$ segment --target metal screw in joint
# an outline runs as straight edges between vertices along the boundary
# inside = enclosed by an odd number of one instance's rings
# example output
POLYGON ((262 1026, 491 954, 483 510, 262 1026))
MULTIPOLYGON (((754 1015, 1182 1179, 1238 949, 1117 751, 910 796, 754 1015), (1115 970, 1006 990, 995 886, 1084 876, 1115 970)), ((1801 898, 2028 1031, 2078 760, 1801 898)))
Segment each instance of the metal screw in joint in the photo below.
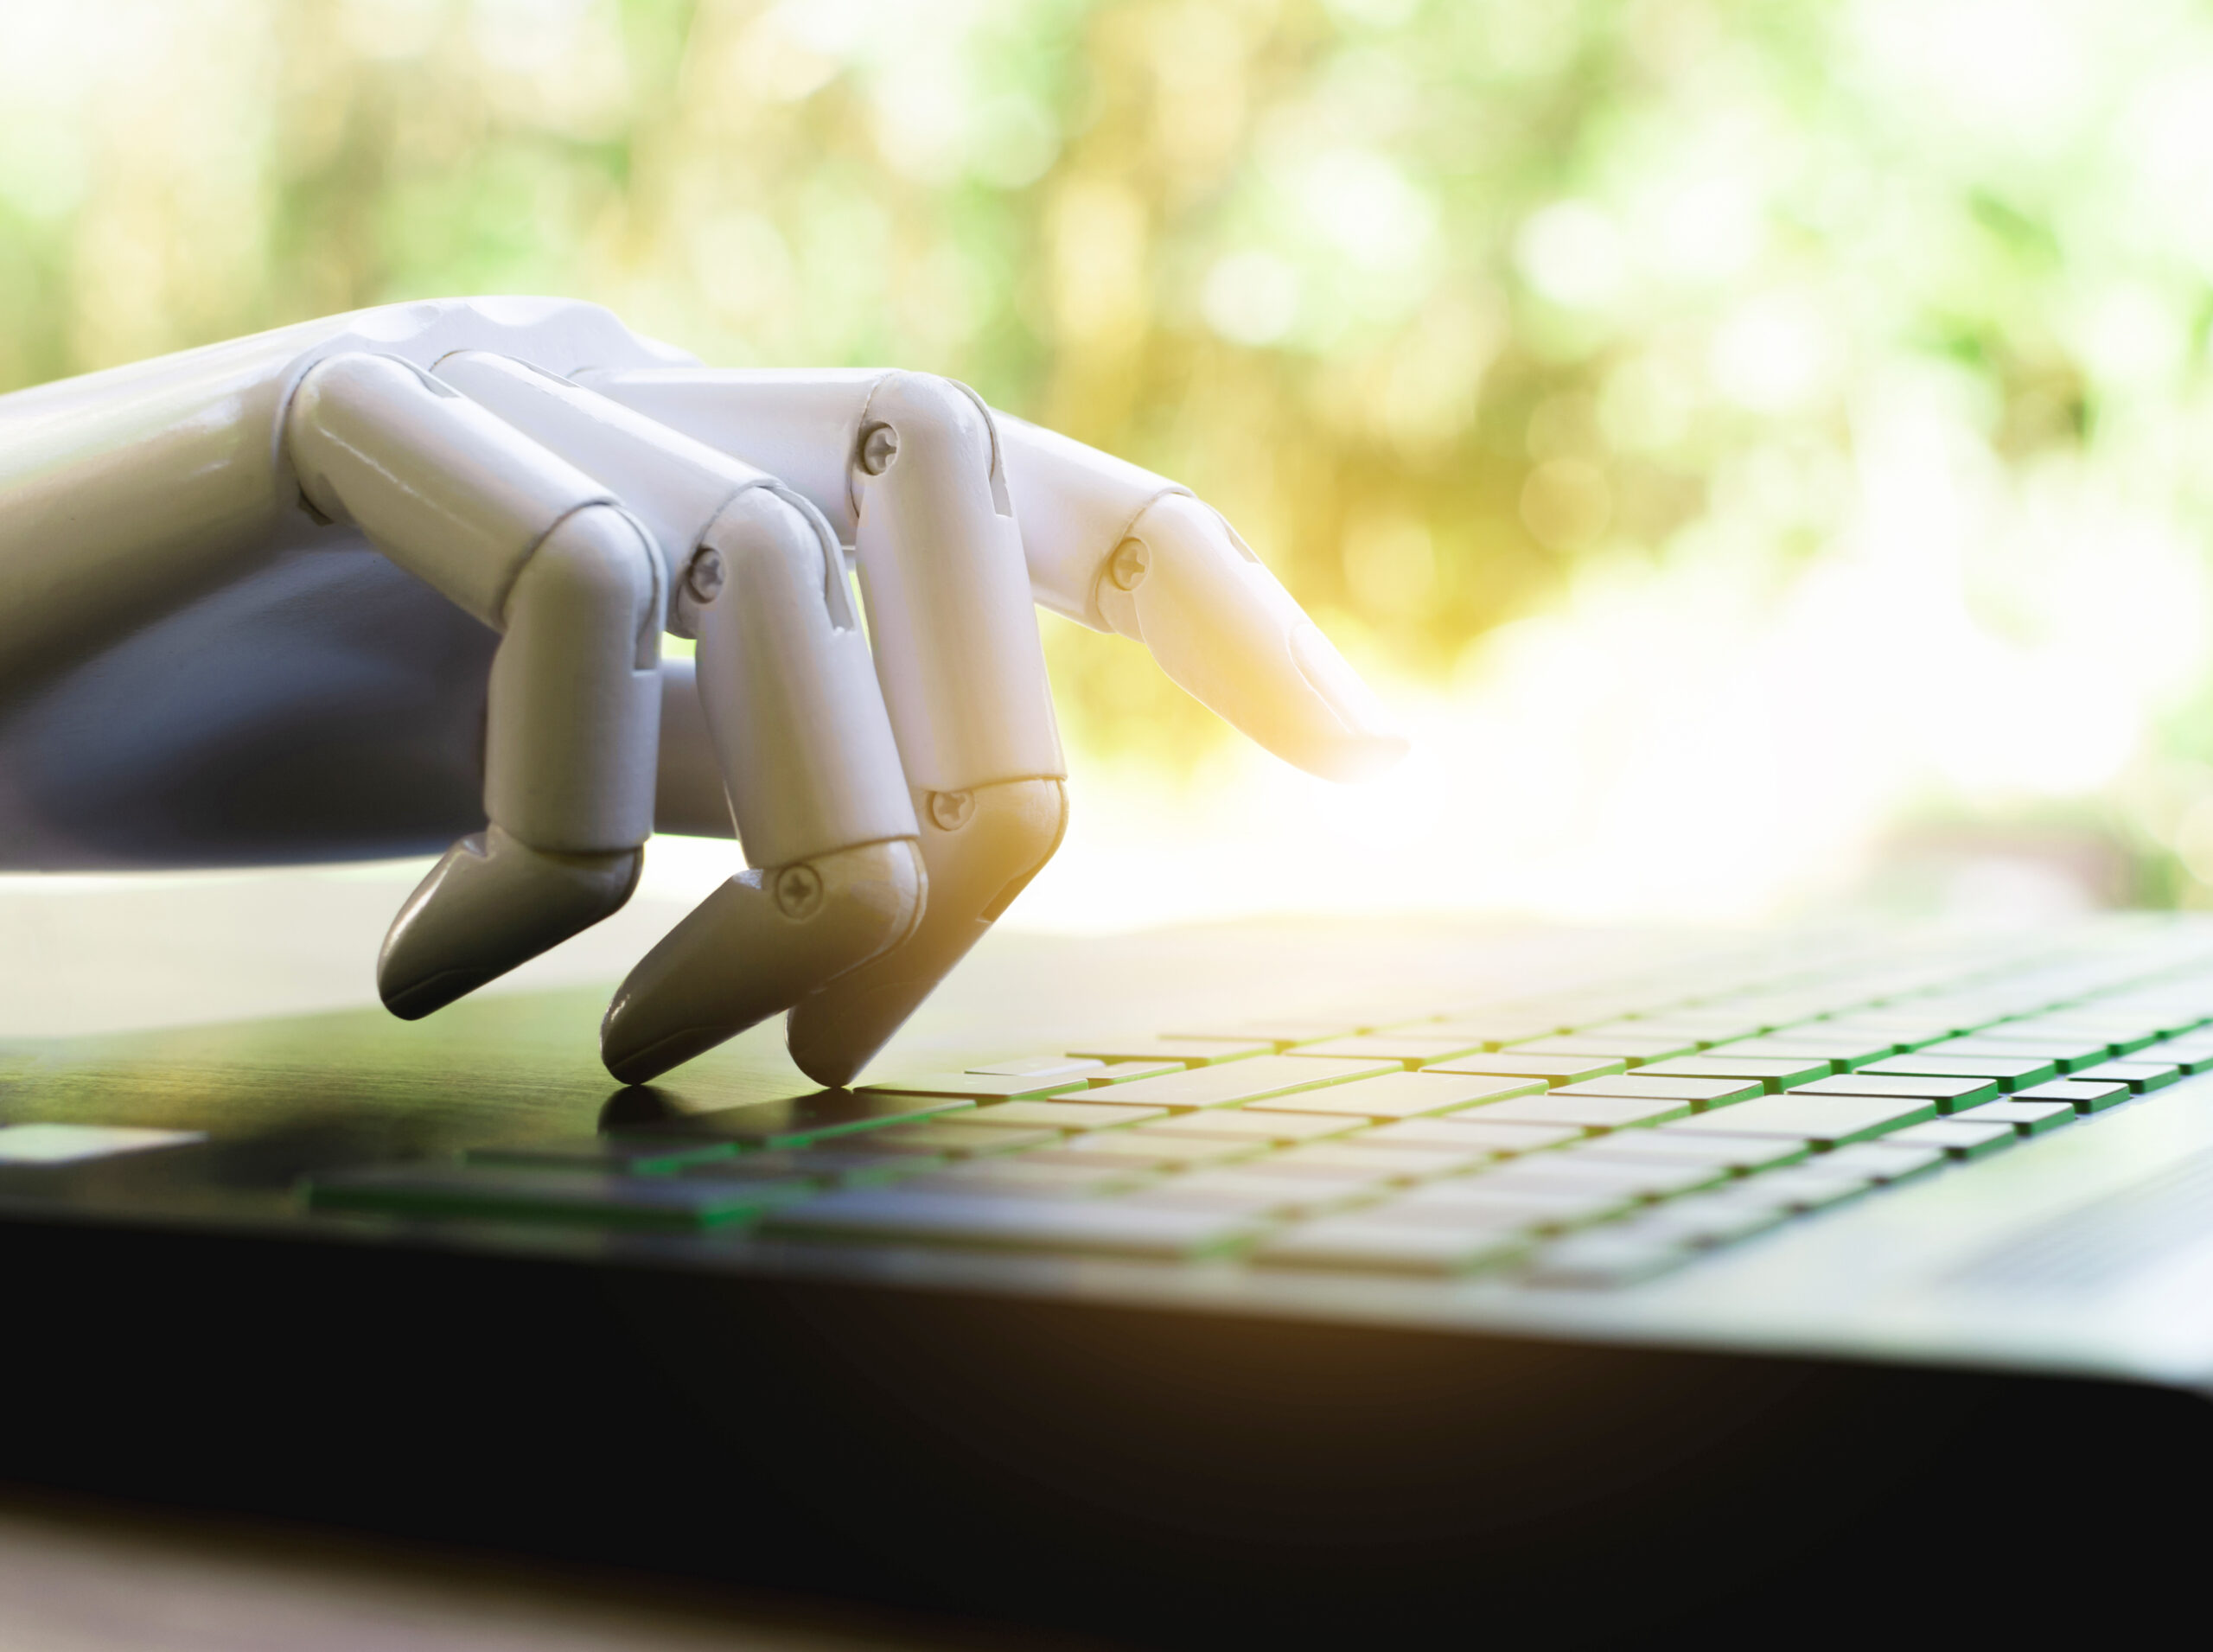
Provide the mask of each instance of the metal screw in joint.
POLYGON ((1122 542, 1114 553, 1109 566, 1109 576, 1115 586, 1125 591, 1132 591, 1144 581, 1150 571, 1150 549, 1141 541, 1132 538, 1122 542))
POLYGON ((931 793, 928 805, 928 812, 934 823, 941 830, 948 832, 959 831, 973 817, 974 804, 973 794, 966 791, 931 793))
POLYGON ((796 864, 784 869, 775 876, 774 892, 779 909, 788 919, 804 919, 811 916, 820 909, 824 897, 823 883, 820 876, 809 864, 796 864))
POLYGON ((869 428, 862 436, 859 452, 859 463, 864 473, 879 476, 890 469, 896 456, 899 444, 896 431, 888 424, 878 424, 869 428))
POLYGON ((726 570, 721 552, 712 549, 705 549, 694 558, 686 571, 686 583, 689 595, 702 603, 711 603, 721 590, 726 580, 726 570))

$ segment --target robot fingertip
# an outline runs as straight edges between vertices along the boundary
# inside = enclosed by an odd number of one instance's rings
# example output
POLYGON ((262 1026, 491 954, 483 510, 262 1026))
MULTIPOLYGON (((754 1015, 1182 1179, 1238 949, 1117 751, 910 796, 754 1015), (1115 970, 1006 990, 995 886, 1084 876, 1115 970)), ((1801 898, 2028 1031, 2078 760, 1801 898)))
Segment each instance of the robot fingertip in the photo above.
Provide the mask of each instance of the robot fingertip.
POLYGON ((397 1018, 411 1021, 420 1019, 462 998, 492 977, 481 971, 442 969, 405 982, 389 979, 380 972, 379 985, 379 996, 386 1010, 397 1018))

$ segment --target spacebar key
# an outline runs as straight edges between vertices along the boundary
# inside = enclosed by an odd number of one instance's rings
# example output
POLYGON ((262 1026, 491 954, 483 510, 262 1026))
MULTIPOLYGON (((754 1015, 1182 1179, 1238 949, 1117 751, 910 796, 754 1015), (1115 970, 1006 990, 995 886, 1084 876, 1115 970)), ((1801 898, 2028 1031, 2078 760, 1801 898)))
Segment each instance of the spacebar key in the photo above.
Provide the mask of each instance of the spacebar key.
POLYGON ((778 1213, 768 1232, 799 1236, 1055 1251, 1102 1252, 1161 1258, 1195 1256, 1228 1247, 1254 1231, 1251 1221, 1206 1212, 1123 1206, 1107 1200, 951 1197, 890 1187, 850 1189, 794 1204, 778 1213))

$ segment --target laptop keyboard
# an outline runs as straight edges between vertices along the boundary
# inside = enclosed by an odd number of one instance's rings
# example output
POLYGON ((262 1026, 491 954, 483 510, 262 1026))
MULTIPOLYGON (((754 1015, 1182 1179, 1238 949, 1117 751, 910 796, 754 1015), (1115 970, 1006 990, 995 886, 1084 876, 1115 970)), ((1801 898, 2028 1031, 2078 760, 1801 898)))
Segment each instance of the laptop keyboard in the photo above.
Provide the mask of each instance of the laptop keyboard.
POLYGON ((1720 1248, 1923 1177, 1959 1175, 2026 1138, 2085 1123, 2213 1065, 2213 954, 2199 934, 2147 923, 2074 950, 2027 957, 2020 946, 1748 952, 1516 1001, 1393 1006, 1192 1026, 1009 1057, 956 1072, 900 1074, 857 1090, 609 1130, 595 1137, 487 1144, 456 1160, 376 1166, 313 1177, 303 1187, 310 1209, 412 1220, 547 1223, 756 1236, 775 1241, 1010 1249, 1343 1273, 1495 1276, 1540 1285, 1604 1290, 1655 1278, 1720 1248))

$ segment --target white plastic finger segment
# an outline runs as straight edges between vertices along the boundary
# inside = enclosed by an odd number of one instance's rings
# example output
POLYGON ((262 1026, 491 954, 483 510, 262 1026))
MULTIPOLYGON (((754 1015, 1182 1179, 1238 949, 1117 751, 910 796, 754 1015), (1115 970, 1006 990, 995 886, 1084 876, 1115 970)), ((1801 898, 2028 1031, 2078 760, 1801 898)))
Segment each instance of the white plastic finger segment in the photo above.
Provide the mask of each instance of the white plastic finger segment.
POLYGON ((664 658, 660 667, 662 695, 654 804, 655 832, 722 839, 735 836, 734 815, 698 687, 695 660, 691 658, 664 658))
POLYGON ((917 826, 872 658, 844 575, 837 545, 816 514, 781 489, 755 488, 738 494, 710 527, 678 593, 676 611, 698 641, 696 668, 699 699, 749 862, 756 866, 781 866, 858 844, 916 835, 917 826))
POLYGON ((589 504, 611 501, 609 490, 492 413, 412 365, 389 356, 351 353, 320 361, 301 381, 286 411, 286 447, 305 500, 325 517, 354 521, 378 549, 487 624, 499 629, 509 584, 538 543, 563 518, 589 504))
POLYGON ((541 854, 495 826, 456 842, 405 903, 385 938, 377 968, 379 995, 392 1013, 410 1020, 427 1015, 619 910, 635 888, 642 864, 641 850, 584 856, 541 854))
POLYGON ((437 1009, 609 916, 628 899, 653 825, 661 686, 657 662, 661 590, 659 562, 638 526, 611 507, 590 506, 561 520, 533 552, 510 586, 489 681, 485 750, 487 831, 459 840, 402 907, 379 961, 379 995, 394 1012, 410 1019, 437 1009))
POLYGON ((788 1046, 797 1065, 820 1084, 839 1087, 851 1080, 978 941, 1053 854, 1064 833, 1068 815, 1065 788, 1058 780, 1034 779, 952 794, 918 794, 917 812, 922 817, 921 851, 928 877, 928 903, 915 932, 904 943, 829 983, 794 1005, 788 1021, 788 1046))
POLYGON ((602 1055, 608 1069, 624 1083, 644 1083, 791 1005, 808 992, 897 944, 909 934, 922 908, 923 873, 913 842, 902 840, 864 845, 775 869, 749 871, 724 883, 654 947, 624 981, 602 1024, 602 1055))
POLYGON ((1383 771, 1404 756, 1409 744, 1378 698, 1284 589, 1213 510, 1185 494, 1159 497, 1137 519, 1098 577, 1097 602, 1116 631, 1142 641, 1172 679, 1263 746, 1299 767, 1331 780, 1352 781, 1383 771))
POLYGON ((853 462, 858 513, 855 543, 863 589, 873 625, 876 667, 909 784, 929 792, 962 791, 998 782, 1065 775, 1022 544, 996 434, 981 401, 950 380, 894 373, 879 382, 864 413, 853 462))
POLYGON ((639 847, 653 831, 661 687, 658 661, 665 588, 659 558, 641 528, 622 511, 595 505, 564 518, 534 551, 513 582, 502 615, 505 634, 494 658, 488 687, 484 800, 490 820, 537 850, 555 853, 597 853, 639 847))
POLYGON ((1107 558, 1154 501, 1189 492, 1179 484, 1058 433, 999 412, 994 417, 1018 515, 1027 567, 1035 602, 1095 630, 1113 628, 1096 603, 1099 577, 1107 558))
POLYGON ((763 471, 594 391, 507 357, 471 350, 443 357, 434 370, 435 379, 454 386, 541 446, 609 489, 647 526, 667 561, 672 576, 679 575, 709 524, 737 492, 771 480, 763 471))
POLYGON ((578 372, 575 381, 660 424, 771 473, 820 507, 844 543, 851 543, 855 519, 849 470, 864 411, 887 371, 881 368, 822 369, 638 368, 578 372))

